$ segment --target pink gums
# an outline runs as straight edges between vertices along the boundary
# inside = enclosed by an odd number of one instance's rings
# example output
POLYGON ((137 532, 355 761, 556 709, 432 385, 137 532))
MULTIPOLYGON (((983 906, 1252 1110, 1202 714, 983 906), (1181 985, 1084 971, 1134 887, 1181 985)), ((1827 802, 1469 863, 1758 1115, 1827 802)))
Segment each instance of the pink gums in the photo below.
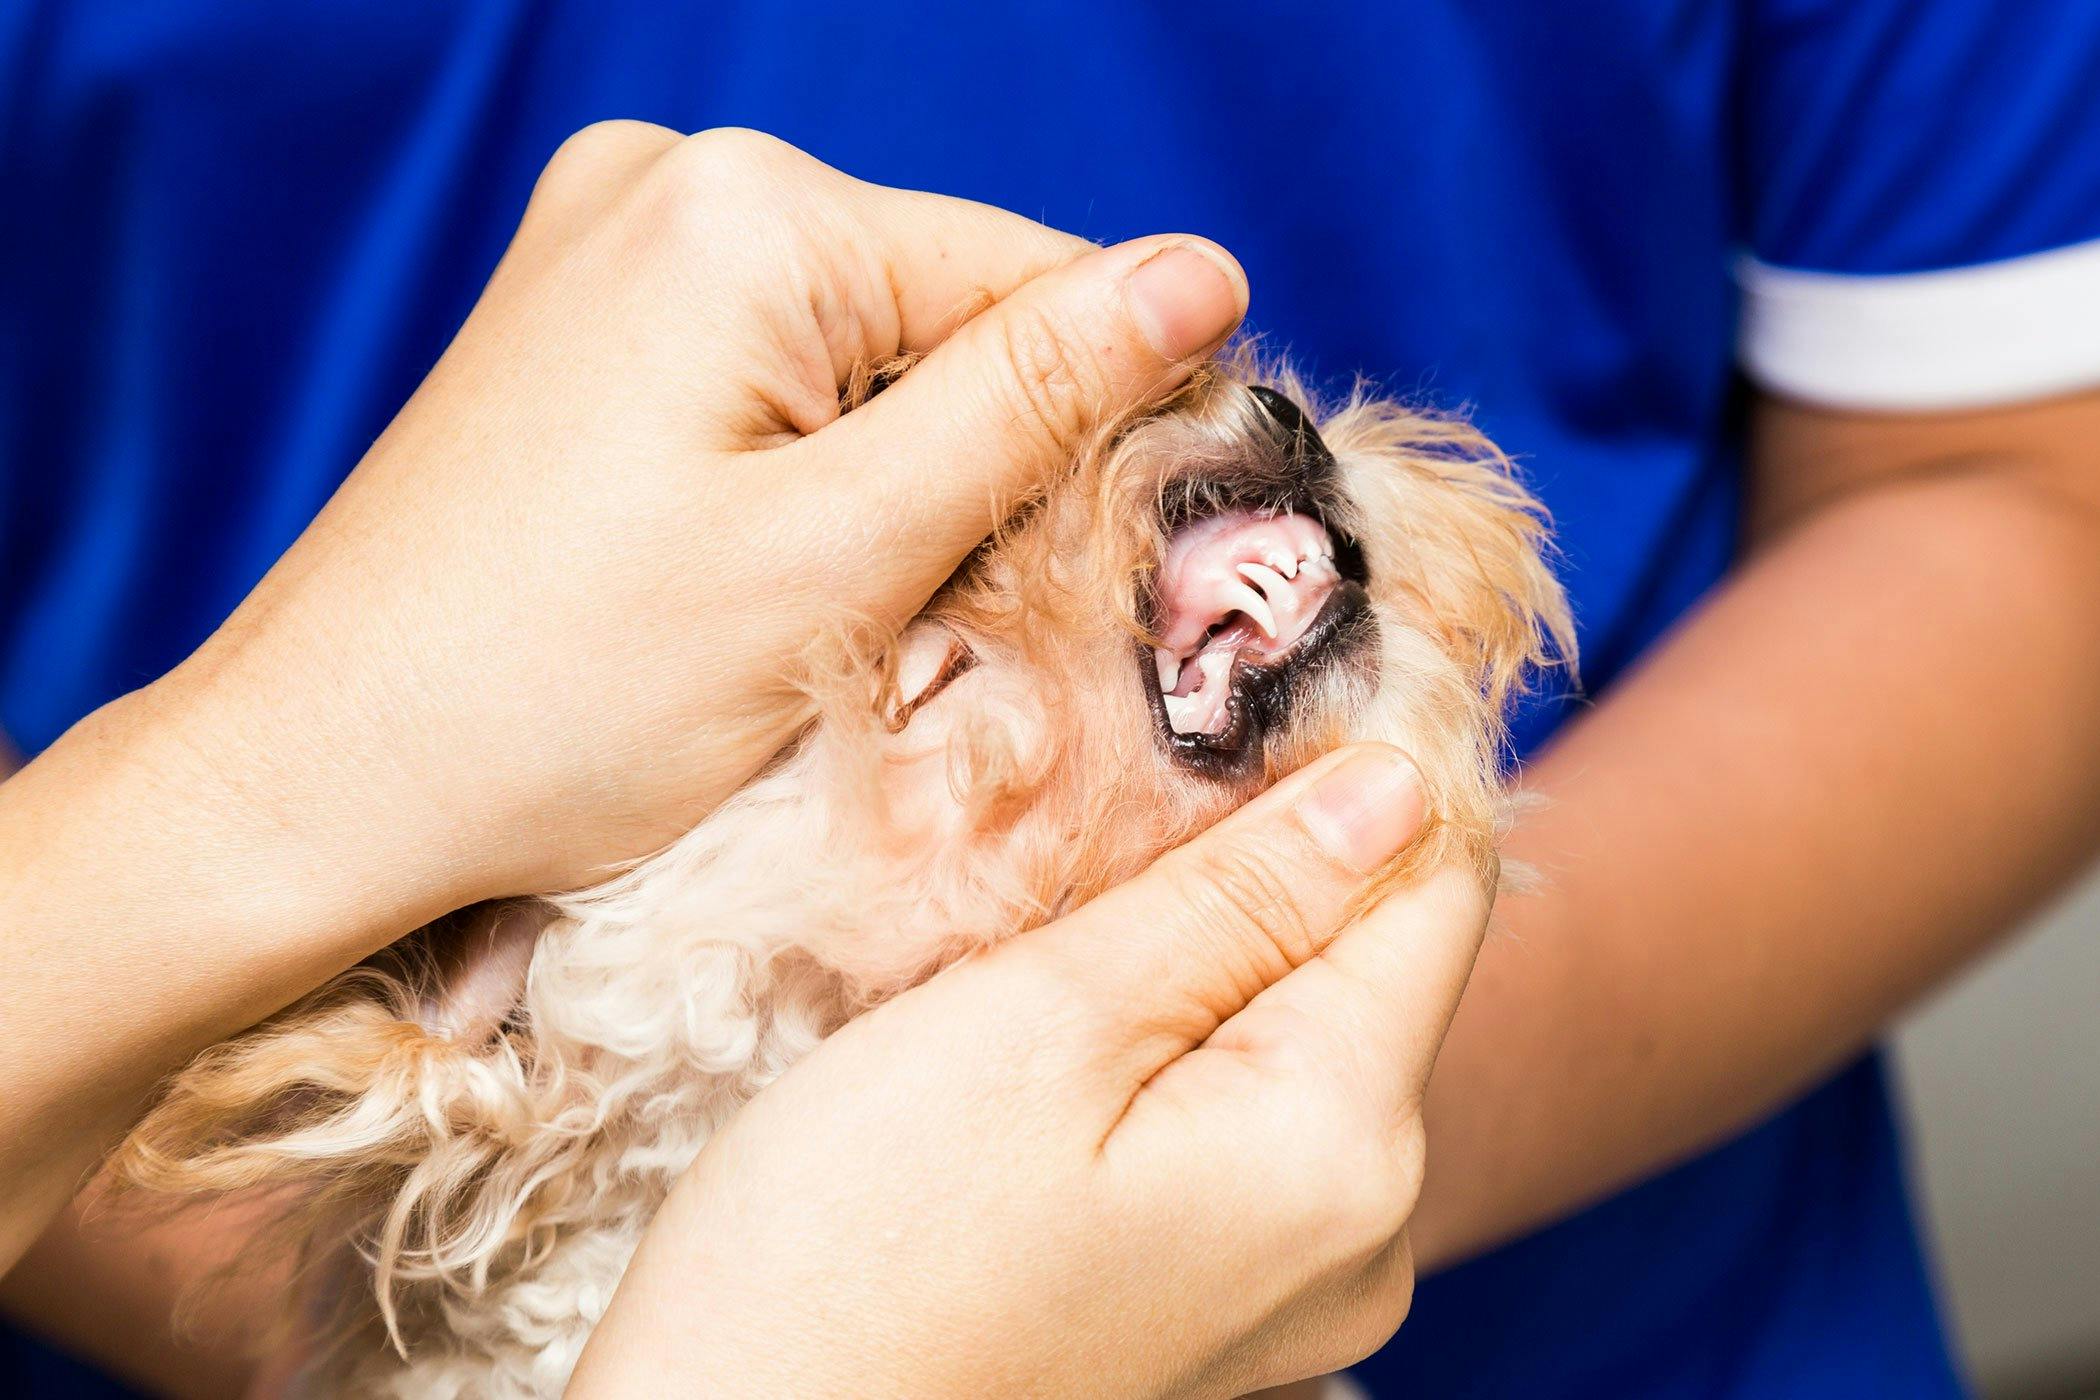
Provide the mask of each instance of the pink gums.
POLYGON ((1338 583, 1331 538, 1317 521, 1296 513, 1265 517, 1237 510, 1202 520, 1179 530, 1170 542, 1158 572, 1159 642, 1154 661, 1170 725, 1176 733, 1215 734, 1225 729, 1232 667, 1243 657, 1252 664, 1271 664, 1288 653, 1304 635, 1338 583))

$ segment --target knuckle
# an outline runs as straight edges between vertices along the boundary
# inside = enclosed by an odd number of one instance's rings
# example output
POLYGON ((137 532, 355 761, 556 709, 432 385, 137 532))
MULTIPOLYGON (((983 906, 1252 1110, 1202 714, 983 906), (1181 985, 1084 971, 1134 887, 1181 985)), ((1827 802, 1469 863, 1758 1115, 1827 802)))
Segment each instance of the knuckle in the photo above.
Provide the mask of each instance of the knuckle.
POLYGON ((1427 1156, 1427 1139, 1425 1123, 1418 1113, 1410 1113, 1399 1125, 1393 1134, 1390 1161, 1397 1185, 1405 1199, 1405 1214, 1411 1215, 1426 1176, 1427 1156))
POLYGON ((535 184, 527 209, 543 211, 551 206, 566 206, 579 199, 602 193, 610 183, 631 169, 638 159, 658 154, 678 139, 675 132, 639 121, 605 121, 586 126, 567 137, 549 158, 535 184))
POLYGON ((740 128, 717 128, 680 139, 653 167, 640 215, 651 233, 688 247, 708 248, 733 235, 743 246, 778 250, 781 241, 772 235, 797 229, 806 221, 791 217, 798 191, 811 183, 822 166, 789 144, 765 134, 740 128))
POLYGON ((1366 1264, 1334 1326, 1324 1330, 1327 1353, 1320 1359, 1327 1370, 1340 1370, 1360 1362, 1387 1344, 1400 1329, 1412 1308, 1415 1272, 1404 1235, 1366 1264))
POLYGON ((676 137, 664 128, 643 122, 627 120, 607 120, 583 127, 564 140, 551 157, 546 168, 546 178, 587 177, 608 167, 620 164, 640 151, 661 148, 676 137))
POLYGON ((1305 1228, 1342 1258, 1377 1258, 1402 1236, 1419 1197, 1423 1151, 1419 1119, 1398 1128, 1366 1122, 1364 1115, 1344 1106, 1332 1106, 1305 1125, 1297 1140, 1308 1157, 1306 1175, 1320 1187, 1308 1196, 1305 1228))
POLYGON ((1045 308, 1008 306, 994 315, 997 363, 1020 401, 1018 405, 1044 436, 1060 450, 1070 452, 1099 411, 1105 388, 1103 377, 1073 327, 1045 308))
POLYGON ((1494 881, 1463 861, 1452 861, 1438 867, 1423 879, 1423 896, 1434 913, 1457 924, 1484 924, 1488 918, 1494 901, 1494 881))
POLYGON ((680 178, 709 188, 742 181, 769 182, 780 178, 801 165, 814 163, 794 146, 773 136, 747 128, 727 127, 707 129, 683 139, 671 156, 680 178))
POLYGON ((1413 1192, 1402 1189, 1395 1173, 1370 1169, 1335 1182, 1331 1198, 1312 1225, 1323 1232, 1337 1250, 1353 1256, 1371 1255, 1390 1246, 1395 1237, 1404 1229, 1413 1204, 1413 1192))
POLYGON ((1307 906, 1304 884, 1276 855, 1247 841, 1199 843, 1188 850, 1180 890, 1191 917, 1236 941, 1250 941, 1273 951, 1295 968, 1316 952, 1325 931, 1316 922, 1307 906))

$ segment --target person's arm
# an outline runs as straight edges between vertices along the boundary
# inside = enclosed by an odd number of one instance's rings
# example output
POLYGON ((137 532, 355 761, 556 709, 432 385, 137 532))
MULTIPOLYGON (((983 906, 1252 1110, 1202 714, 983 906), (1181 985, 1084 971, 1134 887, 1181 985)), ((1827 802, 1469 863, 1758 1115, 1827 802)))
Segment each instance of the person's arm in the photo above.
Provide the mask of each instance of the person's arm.
POLYGON ((1757 407, 1751 466, 1751 552, 1737 574, 1530 768, 1526 784, 1551 800, 1516 832, 1510 851, 1547 872, 1544 892, 1505 903, 1440 1063, 1428 1108, 1435 1152, 1415 1233, 1425 1267, 1447 1264, 1532 1228, 1717 1142, 1860 1051, 1908 1004, 1989 944, 2082 865, 2100 839, 2100 397, 2100 393, 2020 407, 1944 415, 1851 415, 1767 400, 1757 407))
MULTIPOLYGON (((240 1208, 189 1213, 170 1219, 113 1221, 96 1210, 91 1187, 51 1223, 11 1270, 0 1272, 0 1316, 94 1362, 155 1395, 204 1399, 244 1394, 253 1375, 251 1330, 285 1286, 285 1272, 242 1255, 257 1222, 240 1208)), ((0 733, 0 782, 20 767, 19 751, 0 733)))

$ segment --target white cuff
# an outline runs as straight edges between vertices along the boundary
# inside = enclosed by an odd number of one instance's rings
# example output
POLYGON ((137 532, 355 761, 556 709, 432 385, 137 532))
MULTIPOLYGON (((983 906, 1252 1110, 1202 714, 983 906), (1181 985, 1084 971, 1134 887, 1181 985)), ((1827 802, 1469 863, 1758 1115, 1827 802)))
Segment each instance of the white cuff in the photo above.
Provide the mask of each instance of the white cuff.
POLYGON ((1940 410, 1991 406, 2100 386, 2100 240, 2001 261, 1941 271, 1891 275, 1849 275, 1781 268, 1745 258, 1736 271, 1743 298, 1738 354, 1745 373, 1772 392, 1831 407, 1867 410, 1940 410))

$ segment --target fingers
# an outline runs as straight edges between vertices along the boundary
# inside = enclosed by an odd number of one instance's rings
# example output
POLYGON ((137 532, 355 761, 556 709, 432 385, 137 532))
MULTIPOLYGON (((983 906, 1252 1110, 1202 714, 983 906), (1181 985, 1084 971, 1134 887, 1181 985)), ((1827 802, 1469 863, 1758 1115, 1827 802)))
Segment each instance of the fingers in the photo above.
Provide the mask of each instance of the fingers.
POLYGON ((895 343, 868 347, 875 353, 929 353, 967 321, 1049 271, 1099 250, 1091 242, 999 208, 959 198, 861 184, 869 196, 862 222, 870 245, 881 262, 881 285, 894 296, 896 323, 895 343))
MULTIPOLYGON (((827 479, 827 496, 843 527, 880 521, 870 547, 898 568, 896 608, 913 610, 993 528, 1029 487, 1069 468, 1082 442, 1173 388, 1236 327, 1248 303, 1245 278, 1228 253, 1201 239, 1173 235, 1096 251, 1044 273, 961 326, 898 383, 872 402, 795 445, 827 479)), ((953 279, 913 312, 924 323, 953 279)), ((841 558, 841 568, 858 577, 858 563, 841 558)))
POLYGON ((1311 1072, 1349 1080, 1383 1121, 1399 1121, 1416 1110, 1477 957, 1493 899, 1475 871, 1452 864, 1392 893, 1333 939, 1316 957, 1270 986, 1219 1031, 1218 1039, 1266 1056, 1285 1073, 1311 1072))
POLYGON ((1412 764, 1398 750, 1374 743, 1345 749, 1292 776, 1136 879, 1015 946, 1017 953, 1050 961, 1111 1028, 1093 1051, 1140 1082, 1202 1041, 1264 991, 1325 949, 1368 877, 1412 839, 1424 811, 1412 764))
POLYGON ((620 283, 654 307, 691 293, 691 266, 706 265, 712 280, 768 307, 770 330, 754 345, 719 336, 707 343, 725 359, 708 373, 750 377, 763 412, 734 420, 734 438, 769 445, 785 426, 807 435, 780 447, 764 468, 807 499, 805 538, 816 542, 814 593, 847 597, 863 588, 870 559, 883 560, 884 596, 865 600, 879 621, 908 618, 1033 485, 1070 466, 1080 443, 1176 386, 1239 325, 1249 294, 1239 265, 1217 246, 1186 235, 1146 239, 1105 250, 989 205, 858 182, 773 137, 727 128, 687 137, 640 123, 602 123, 572 136, 541 176, 513 262, 548 255, 621 201, 638 226, 606 245, 628 258, 635 238, 659 252, 658 280, 624 275, 620 283), (851 364, 902 350, 926 355, 912 373, 858 413, 837 417, 836 387, 851 364), (732 269, 721 262, 724 245, 746 250, 732 269))

